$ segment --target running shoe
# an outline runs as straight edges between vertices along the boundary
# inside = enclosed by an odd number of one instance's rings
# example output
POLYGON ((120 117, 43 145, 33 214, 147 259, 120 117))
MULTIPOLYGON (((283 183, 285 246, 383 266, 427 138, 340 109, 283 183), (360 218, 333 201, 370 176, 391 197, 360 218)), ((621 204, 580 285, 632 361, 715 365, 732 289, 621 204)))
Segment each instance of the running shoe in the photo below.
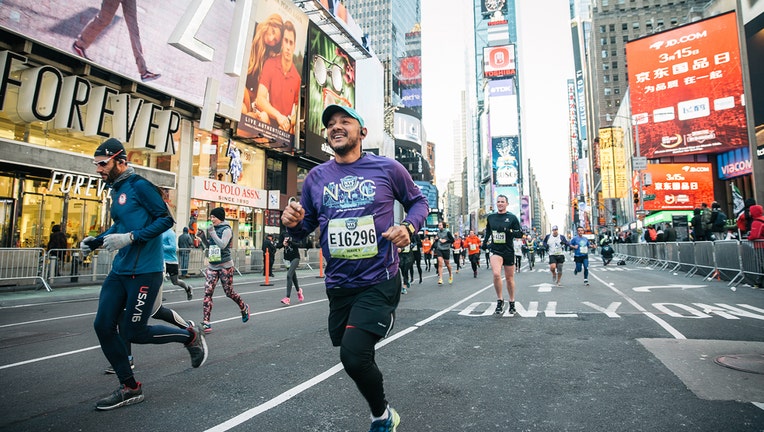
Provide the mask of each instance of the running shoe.
POLYGON ((287 306, 289 306, 291 302, 291 301, 289 297, 285 297, 281 299, 281 303, 287 306))
POLYGON ((443 284, 443 279, 439 277, 438 280, 438 284, 441 285, 443 284))
POLYGON ((110 395, 98 401, 96 405, 96 409, 101 410, 109 410, 128 405, 136 404, 142 402, 144 398, 142 391, 142 386, 139 381, 137 389, 132 389, 123 384, 115 391, 110 395))
POLYGON ((209 333, 212 331, 211 326, 211 324, 207 322, 202 322, 201 325, 201 327, 204 333, 209 333))
POLYGON ((194 327, 193 321, 189 321, 189 326, 187 329, 192 336, 192 340, 186 345, 186 349, 188 350, 191 357, 191 363, 193 368, 197 368, 204 364, 208 355, 207 345, 204 337, 203 332, 198 331, 198 329, 194 327))
POLYGON ((400 422, 400 417, 396 410, 388 407, 388 418, 381 420, 373 421, 370 428, 369 432, 396 432, 397 427, 400 422))
POLYGON ((250 317, 250 309, 248 304, 245 304, 245 305, 244 309, 241 310, 242 320, 243 323, 249 322, 248 321, 250 317))
POLYGON ((154 73, 150 71, 147 71, 142 74, 141 73, 141 78, 142 82, 146 82, 151 81, 157 79, 161 77, 161 74, 157 73, 154 73))
POLYGON ((449 276, 449 284, 452 284, 453 282, 453 277, 451 276, 449 276))
POLYGON ((477 278, 477 271, 472 272, 474 273, 474 278, 477 278))
POLYGON ((578 274, 578 270, 574 270, 574 275, 577 275, 578 274))
POLYGON ((585 286, 589 286, 590 285, 588 279, 584 279, 584 282, 585 286))
POLYGON ((189 301, 193 299, 193 294, 192 289, 193 289, 188 283, 185 289, 185 290, 187 294, 187 300, 189 301))
POLYGON ((515 306, 515 302, 514 301, 510 301, 512 302, 509 302, 509 311, 508 311, 510 315, 514 315, 516 312, 515 306))
POLYGON ((503 300, 504 299, 501 299, 497 300, 497 305, 494 314, 500 316, 504 314, 505 308, 505 304, 503 300))
MULTIPOLYGON (((115 371, 113 367, 112 366, 108 366, 105 370, 104 373, 107 374, 115 374, 115 371)), ((133 359, 131 358, 130 357, 129 361, 131 369, 133 369, 135 368, 133 359)))
POLYGON ((76 42, 75 41, 72 45, 72 49, 74 53, 81 57, 85 59, 90 60, 86 53, 85 49, 79 46, 78 46, 76 42))
POLYGON ((304 297, 302 289, 298 289, 297 291, 298 301, 301 302, 304 300, 304 297))
POLYGON ((406 287, 402 287, 401 292, 401 294, 407 294, 407 289, 406 287))

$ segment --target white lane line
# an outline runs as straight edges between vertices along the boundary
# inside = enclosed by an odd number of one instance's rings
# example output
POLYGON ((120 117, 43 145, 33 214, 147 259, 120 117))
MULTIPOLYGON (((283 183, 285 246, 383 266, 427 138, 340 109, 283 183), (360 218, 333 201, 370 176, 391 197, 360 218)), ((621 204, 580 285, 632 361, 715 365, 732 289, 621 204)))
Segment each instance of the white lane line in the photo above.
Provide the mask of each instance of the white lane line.
POLYGON ((646 309, 630 297, 619 290, 612 284, 607 283, 595 274, 590 273, 590 276, 597 280, 617 294, 622 297, 639 311, 654 321, 672 335, 676 339, 684 340, 687 338, 668 323, 646 309))
MULTIPOLYGON (((0 365, 0 370, 1 370, 24 365, 76 354, 95 349, 100 349, 100 345, 99 345, 61 353, 48 356, 40 357, 6 365, 0 365)), ((305 302, 288 307, 280 307, 273 309, 251 313, 251 316, 254 316, 277 312, 283 312, 294 308, 329 301, 326 299, 321 299, 310 302, 305 302)), ((238 315, 233 317, 212 321, 211 324, 214 324, 234 320, 240 320, 242 316, 238 315)), ((40 320, 44 322, 49 320, 40 320)))
MULTIPOLYGON (((300 384, 267 401, 248 410, 226 421, 206 430, 205 432, 222 432, 227 431, 283 403, 327 379, 344 369, 342 364, 338 363, 329 369, 307 381, 300 384)), ((437 318, 452 310, 465 302, 482 293, 489 288, 493 288, 493 283, 481 289, 454 304, 409 327, 386 338, 379 342, 375 347, 376 350, 402 337, 411 333, 437 318)))

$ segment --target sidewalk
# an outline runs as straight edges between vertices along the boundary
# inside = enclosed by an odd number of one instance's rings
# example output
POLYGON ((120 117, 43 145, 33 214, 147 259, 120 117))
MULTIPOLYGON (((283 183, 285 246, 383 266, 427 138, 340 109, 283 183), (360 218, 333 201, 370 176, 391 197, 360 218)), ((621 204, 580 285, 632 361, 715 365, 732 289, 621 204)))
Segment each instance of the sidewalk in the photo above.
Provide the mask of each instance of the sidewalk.
MULTIPOLYGON (((96 300, 99 296, 101 287, 100 283, 85 285, 76 285, 55 287, 49 292, 43 288, 12 291, 0 291, 0 308, 17 307, 23 305, 67 301, 96 300)), ((245 284, 253 284, 258 285, 265 282, 265 277, 260 273, 254 273, 234 274, 234 286, 245 284)), ((201 297, 204 284, 204 278, 201 274, 182 279, 190 284, 195 289, 195 297, 201 297)), ((268 280, 274 287, 285 286, 286 271, 274 269, 274 277, 268 280)), ((296 271, 300 280, 318 278, 318 270, 302 269, 296 271)), ((164 278, 164 290, 182 290, 182 288, 172 285, 168 278, 164 278)))

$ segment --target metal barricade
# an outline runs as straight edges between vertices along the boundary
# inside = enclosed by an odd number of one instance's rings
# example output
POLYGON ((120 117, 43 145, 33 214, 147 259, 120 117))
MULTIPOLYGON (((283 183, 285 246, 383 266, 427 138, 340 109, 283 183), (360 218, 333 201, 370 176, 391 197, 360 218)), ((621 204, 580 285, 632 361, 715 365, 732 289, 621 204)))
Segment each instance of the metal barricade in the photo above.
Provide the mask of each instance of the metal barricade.
POLYGON ((666 258, 666 269, 670 265, 675 266, 669 271, 673 273, 681 264, 681 259, 679 243, 675 242, 664 243, 666 258))
POLYGON ((741 266, 741 282, 748 277, 751 285, 761 285, 762 280, 764 280, 764 240, 747 241, 741 241, 739 250, 741 266))
POLYGON ((695 265, 695 246, 693 242, 679 242, 679 252, 681 259, 681 266, 678 268, 687 272, 686 276, 690 276, 695 273, 698 269, 695 265))
POLYGON ((45 278, 45 251, 41 248, 0 248, 0 285, 18 286, 27 283, 39 281, 48 291, 52 291, 45 278))
POLYGON ((702 269, 708 272, 704 278, 707 279, 716 273, 716 264, 714 258, 714 242, 708 241, 700 241, 694 243, 695 256, 694 254, 696 271, 702 269))
POLYGON ((714 254, 717 273, 718 278, 720 273, 726 277, 725 273, 736 272, 728 285, 732 285, 737 279, 743 277, 740 249, 740 243, 736 240, 729 240, 725 241, 718 241, 714 242, 714 254))

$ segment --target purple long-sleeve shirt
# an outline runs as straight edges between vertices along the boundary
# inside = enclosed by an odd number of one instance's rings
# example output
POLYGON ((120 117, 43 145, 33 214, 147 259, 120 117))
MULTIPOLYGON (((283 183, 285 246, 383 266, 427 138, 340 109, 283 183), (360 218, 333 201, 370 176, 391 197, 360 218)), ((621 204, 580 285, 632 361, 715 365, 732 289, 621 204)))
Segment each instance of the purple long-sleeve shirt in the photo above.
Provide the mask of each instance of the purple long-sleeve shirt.
POLYGON ((394 224, 394 201, 400 201, 407 213, 405 220, 410 222, 417 231, 426 219, 429 209, 427 201, 404 167, 393 159, 366 153, 354 163, 341 164, 332 159, 312 169, 306 177, 302 191, 301 204, 305 211, 305 219, 294 228, 288 230, 291 236, 298 240, 303 238, 320 226, 320 241, 323 255, 327 259, 325 284, 327 288, 355 288, 368 286, 397 276, 399 259, 396 248, 390 241, 382 237, 383 233, 394 224))

